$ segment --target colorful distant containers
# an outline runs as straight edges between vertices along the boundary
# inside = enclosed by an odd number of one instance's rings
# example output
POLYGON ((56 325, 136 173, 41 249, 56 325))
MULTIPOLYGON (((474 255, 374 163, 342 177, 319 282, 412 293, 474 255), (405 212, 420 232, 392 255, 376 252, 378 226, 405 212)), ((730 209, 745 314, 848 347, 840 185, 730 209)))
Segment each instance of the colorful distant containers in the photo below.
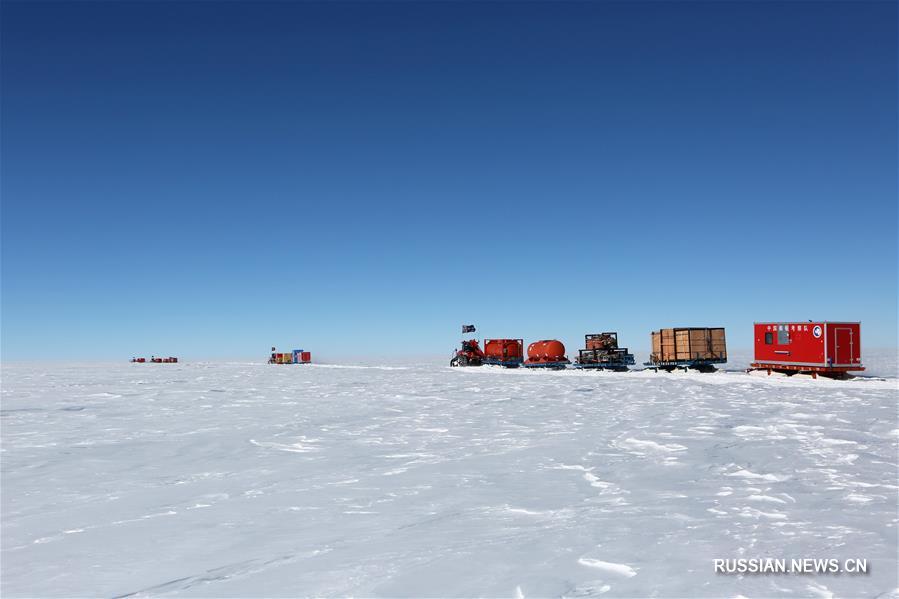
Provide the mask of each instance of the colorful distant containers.
MULTIPOLYGON (((169 357, 163 358, 154 356, 150 358, 149 363, 178 363, 178 357, 169 357)), ((146 363, 149 361, 143 357, 133 358, 129 362, 136 363, 146 363)))
POLYGON ((776 322, 754 323, 754 361, 751 368, 789 373, 806 372, 813 374, 844 375, 849 372, 864 370, 861 360, 860 322, 831 322, 825 321, 807 322, 776 322))
POLYGON ((290 352, 276 352, 276 348, 272 347, 272 351, 271 356, 268 362, 271 364, 306 364, 311 363, 311 352, 304 351, 303 349, 295 349, 290 352))

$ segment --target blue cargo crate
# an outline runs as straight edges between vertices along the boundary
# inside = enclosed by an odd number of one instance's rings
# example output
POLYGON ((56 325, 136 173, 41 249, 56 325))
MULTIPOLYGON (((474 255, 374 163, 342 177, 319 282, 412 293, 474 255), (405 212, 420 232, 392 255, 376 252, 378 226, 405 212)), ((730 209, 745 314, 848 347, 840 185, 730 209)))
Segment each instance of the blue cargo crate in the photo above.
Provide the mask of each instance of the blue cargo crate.
POLYGON ((292 351, 292 362, 296 364, 301 362, 301 356, 300 354, 305 350, 299 349, 295 349, 293 350, 292 351))

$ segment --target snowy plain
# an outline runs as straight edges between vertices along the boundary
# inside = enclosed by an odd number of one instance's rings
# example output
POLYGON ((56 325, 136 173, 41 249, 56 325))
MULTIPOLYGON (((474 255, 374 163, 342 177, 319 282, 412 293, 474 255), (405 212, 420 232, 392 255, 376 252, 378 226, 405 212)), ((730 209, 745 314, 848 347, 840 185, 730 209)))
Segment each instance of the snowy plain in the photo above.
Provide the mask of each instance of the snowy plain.
POLYGON ((897 597, 897 402, 896 355, 881 361, 883 377, 837 381, 728 372, 708 374, 537 372, 485 368, 449 369, 444 363, 370 366, 336 365, 278 366, 249 363, 6 365, 2 366, 2 559, 1 596, 228 596, 735 597, 897 597), (714 573, 714 558, 867 558, 868 575, 827 574, 727 575, 714 573))

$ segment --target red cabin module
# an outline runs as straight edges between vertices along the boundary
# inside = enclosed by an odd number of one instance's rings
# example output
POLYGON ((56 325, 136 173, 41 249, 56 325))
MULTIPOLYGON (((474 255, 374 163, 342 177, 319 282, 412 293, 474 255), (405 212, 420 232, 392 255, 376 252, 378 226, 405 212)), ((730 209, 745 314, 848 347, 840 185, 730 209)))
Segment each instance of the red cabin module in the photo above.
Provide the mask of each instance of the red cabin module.
POLYGON ((311 361, 311 352, 307 352, 303 351, 305 352, 301 352, 300 358, 300 362, 303 363, 310 363, 311 361))
POLYGON ((856 322, 798 322, 754 323, 755 362, 750 367, 757 369, 766 369, 770 372, 780 370, 784 371, 838 374, 864 370, 861 361, 860 323, 856 322))
POLYGON ((522 357, 522 352, 523 340, 519 339, 487 339, 484 343, 484 353, 489 357, 503 359, 513 359, 522 357))

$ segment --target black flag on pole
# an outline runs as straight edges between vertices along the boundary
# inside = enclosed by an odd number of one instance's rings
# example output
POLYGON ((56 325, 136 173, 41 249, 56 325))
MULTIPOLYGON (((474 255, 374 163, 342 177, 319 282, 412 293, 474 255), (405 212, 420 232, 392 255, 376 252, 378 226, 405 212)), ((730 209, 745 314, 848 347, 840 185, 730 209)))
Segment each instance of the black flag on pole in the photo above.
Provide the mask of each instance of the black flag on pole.
POLYGON ((474 325, 463 325, 462 328, 462 334, 475 332, 476 329, 474 325))

